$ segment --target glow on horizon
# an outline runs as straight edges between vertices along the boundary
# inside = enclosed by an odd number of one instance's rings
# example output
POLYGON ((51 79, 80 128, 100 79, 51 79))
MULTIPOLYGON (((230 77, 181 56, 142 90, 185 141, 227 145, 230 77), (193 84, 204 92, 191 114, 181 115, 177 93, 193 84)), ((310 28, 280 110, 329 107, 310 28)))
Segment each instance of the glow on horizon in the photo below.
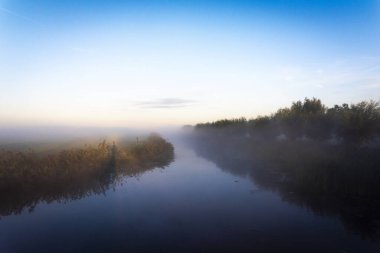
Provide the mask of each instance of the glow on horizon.
POLYGON ((304 1, 290 1, 287 6, 281 1, 205 1, 184 2, 152 1, 130 1, 123 4, 111 1, 106 5, 100 1, 68 1, 56 3, 47 1, 15 1, 0 1, 0 121, 1 125, 48 124, 118 126, 136 127, 141 126, 193 124, 197 122, 244 116, 248 118, 273 112, 280 107, 287 106, 293 101, 309 97, 319 97, 327 105, 380 98, 380 62, 379 1, 320 1, 309 5, 304 1))

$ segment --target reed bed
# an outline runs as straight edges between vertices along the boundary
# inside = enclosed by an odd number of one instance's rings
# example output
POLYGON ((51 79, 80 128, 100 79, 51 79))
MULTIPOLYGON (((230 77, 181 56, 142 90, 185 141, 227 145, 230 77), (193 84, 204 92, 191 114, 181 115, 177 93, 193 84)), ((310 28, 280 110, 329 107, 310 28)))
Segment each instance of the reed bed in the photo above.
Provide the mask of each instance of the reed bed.
POLYGON ((104 193, 108 189, 115 186, 124 176, 134 176, 156 167, 165 167, 174 159, 174 148, 171 144, 158 135, 153 134, 146 138, 133 142, 108 143, 104 141, 95 146, 87 145, 83 147, 66 149, 46 155, 42 155, 32 150, 20 151, 0 150, 0 215, 19 213, 26 208, 33 209, 36 204, 42 201, 48 202, 55 201, 64 201, 81 198, 88 195, 104 193))

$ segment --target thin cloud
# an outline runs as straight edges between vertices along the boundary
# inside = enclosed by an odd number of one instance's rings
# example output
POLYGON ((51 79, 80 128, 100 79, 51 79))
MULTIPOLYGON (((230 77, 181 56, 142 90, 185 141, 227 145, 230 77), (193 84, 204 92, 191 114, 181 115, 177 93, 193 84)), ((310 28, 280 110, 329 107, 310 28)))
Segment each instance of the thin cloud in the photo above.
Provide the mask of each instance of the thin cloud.
POLYGON ((373 57, 372 58, 366 57, 355 59, 356 60, 348 60, 336 62, 315 68, 310 68, 298 66, 293 66, 284 67, 278 70, 276 75, 274 75, 274 80, 285 81, 289 83, 296 84, 313 86, 317 88, 339 88, 351 86, 354 87, 360 87, 377 88, 377 86, 380 81, 380 62, 379 58, 373 57))
POLYGON ((74 47, 69 48, 73 51, 84 53, 92 53, 92 50, 86 49, 87 48, 75 47, 74 47))
POLYGON ((36 21, 30 18, 23 15, 21 15, 17 13, 6 8, 0 6, 0 11, 1 11, 10 15, 24 20, 29 21, 36 23, 37 23, 36 21))
POLYGON ((137 103, 137 106, 144 109, 149 109, 154 108, 158 109, 163 108, 168 109, 185 107, 190 106, 196 103, 196 101, 195 100, 191 100, 178 98, 165 98, 163 99, 158 99, 149 101, 145 101, 137 103))
POLYGON ((372 84, 364 85, 363 88, 372 89, 379 89, 380 87, 380 83, 376 83, 372 84))

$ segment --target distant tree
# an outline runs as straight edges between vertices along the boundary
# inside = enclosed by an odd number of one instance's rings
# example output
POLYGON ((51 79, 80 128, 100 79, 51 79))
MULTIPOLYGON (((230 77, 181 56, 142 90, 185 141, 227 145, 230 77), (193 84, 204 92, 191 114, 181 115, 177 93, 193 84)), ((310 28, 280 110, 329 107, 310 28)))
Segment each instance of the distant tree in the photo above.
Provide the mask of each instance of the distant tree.
POLYGON ((320 140, 324 139, 329 138, 331 134, 329 130, 330 126, 328 119, 326 115, 327 111, 327 107, 323 105, 320 99, 313 98, 311 99, 305 98, 304 102, 300 101, 294 102, 290 108, 284 108, 280 109, 275 113, 274 118, 282 132, 287 135, 288 138, 293 139, 303 137, 320 140))
POLYGON ((275 125, 272 117, 270 116, 259 116, 254 119, 249 120, 248 123, 248 127, 250 135, 253 136, 266 139, 270 139, 274 138, 278 134, 276 130, 276 126, 275 125))
POLYGON ((372 101, 363 101, 359 103, 348 106, 348 104, 344 104, 341 106, 336 105, 329 110, 329 115, 333 120, 335 128, 336 135, 343 139, 345 143, 361 145, 366 142, 375 137, 379 130, 380 122, 380 107, 379 103, 371 100, 372 101))
POLYGON ((304 133, 306 137, 316 140, 322 140, 327 139, 331 137, 331 124, 329 119, 327 116, 327 106, 323 105, 320 99, 315 98, 311 99, 305 98, 302 108, 302 115, 304 123, 304 133))
POLYGON ((248 121, 244 118, 226 119, 196 125, 194 129, 208 130, 209 133, 218 136, 242 136, 249 132, 253 136, 267 138, 271 138, 284 133, 289 140, 294 140, 298 138, 307 138, 318 141, 329 140, 333 135, 347 143, 360 145, 380 134, 380 108, 379 103, 372 101, 367 102, 365 101, 353 105, 343 104, 340 106, 336 105, 329 109, 322 103, 320 99, 312 98, 313 99, 305 98, 304 101, 299 101, 293 102, 291 106, 279 109, 275 114, 268 116, 260 116, 254 119, 248 121))
POLYGON ((247 122, 246 118, 242 117, 241 118, 229 119, 224 119, 213 122, 209 122, 200 124, 197 124, 195 127, 196 130, 213 130, 212 133, 219 135, 239 136, 245 135, 247 132, 247 122))
POLYGON ((274 118, 275 123, 278 127, 279 131, 284 134, 290 139, 293 140, 298 137, 302 137, 301 127, 302 129, 302 123, 299 114, 295 113, 295 111, 289 108, 281 108, 275 113, 274 118))
POLYGON ((305 98, 304 102, 302 105, 302 113, 307 114, 315 115, 316 114, 325 114, 327 111, 327 107, 324 105, 322 103, 320 99, 313 98, 311 99, 305 98))

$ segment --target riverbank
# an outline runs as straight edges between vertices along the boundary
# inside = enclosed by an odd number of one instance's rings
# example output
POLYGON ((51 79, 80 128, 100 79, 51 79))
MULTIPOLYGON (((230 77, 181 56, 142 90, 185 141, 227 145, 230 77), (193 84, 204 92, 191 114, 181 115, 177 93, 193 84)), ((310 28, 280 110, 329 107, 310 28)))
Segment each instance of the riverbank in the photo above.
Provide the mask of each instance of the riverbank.
POLYGON ((62 150, 48 154, 41 154, 30 149, 29 151, 0 150, 0 202, 0 215, 6 215, 20 212, 26 208, 32 209, 36 204, 42 201, 49 202, 59 200, 77 199, 92 193, 102 193, 124 176, 133 176, 156 167, 166 167, 174 158, 174 146, 158 135, 153 134, 148 137, 127 142, 111 143, 104 141, 95 146, 89 145, 62 150))

